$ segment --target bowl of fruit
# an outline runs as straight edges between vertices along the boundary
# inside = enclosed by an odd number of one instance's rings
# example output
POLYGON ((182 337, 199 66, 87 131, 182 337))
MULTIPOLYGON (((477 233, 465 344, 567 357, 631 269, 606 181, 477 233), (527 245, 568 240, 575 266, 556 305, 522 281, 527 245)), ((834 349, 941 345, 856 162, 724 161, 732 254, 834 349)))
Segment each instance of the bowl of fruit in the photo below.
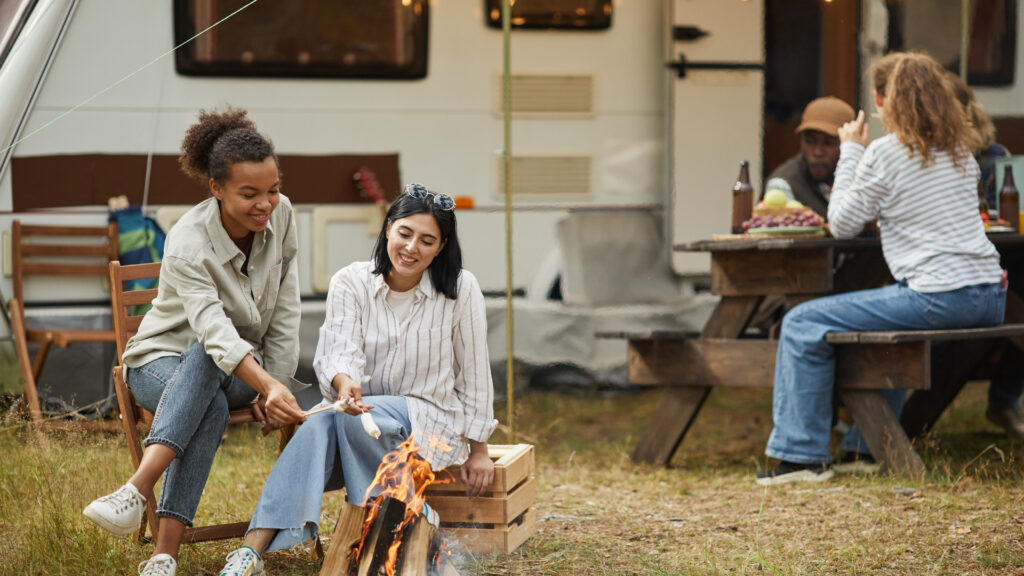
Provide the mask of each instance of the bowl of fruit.
POLYGON ((744 232, 751 235, 780 235, 819 236, 824 235, 825 231, 822 218, 811 209, 794 200, 789 200, 784 191, 773 189, 766 192, 764 199, 755 207, 751 218, 741 224, 744 232))

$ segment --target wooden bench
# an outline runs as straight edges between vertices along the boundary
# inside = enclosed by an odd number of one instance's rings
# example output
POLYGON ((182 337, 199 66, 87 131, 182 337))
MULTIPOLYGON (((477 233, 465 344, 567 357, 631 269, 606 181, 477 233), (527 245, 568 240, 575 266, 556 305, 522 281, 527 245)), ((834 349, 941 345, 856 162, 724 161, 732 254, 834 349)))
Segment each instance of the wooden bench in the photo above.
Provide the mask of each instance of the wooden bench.
MULTIPOLYGON (((1008 324, 994 327, 954 330, 829 333, 826 340, 837 346, 836 391, 851 412, 873 454, 889 471, 922 477, 926 469, 908 439, 930 428, 968 379, 1024 375, 1024 324, 1008 324), (884 389, 914 390, 900 419, 894 415, 880 392, 884 389), (934 347, 949 348, 940 354, 933 354, 934 347)), ((601 332, 596 337, 628 339, 627 363, 630 383, 640 385, 667 385, 692 388, 695 396, 705 394, 708 387, 764 387, 773 385, 777 340, 703 337, 684 332, 658 331, 645 333, 601 332)), ((633 460, 667 464, 689 427, 704 396, 695 406, 680 404, 680 421, 666 426, 656 421, 650 426, 634 451, 633 460)))

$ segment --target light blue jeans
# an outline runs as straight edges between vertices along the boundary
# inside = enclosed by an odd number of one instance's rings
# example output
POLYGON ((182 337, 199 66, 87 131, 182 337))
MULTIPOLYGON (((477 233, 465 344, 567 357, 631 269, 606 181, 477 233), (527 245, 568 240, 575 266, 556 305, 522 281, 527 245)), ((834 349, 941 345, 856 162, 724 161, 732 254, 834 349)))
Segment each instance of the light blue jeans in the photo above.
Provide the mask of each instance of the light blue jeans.
POLYGON ((144 445, 158 443, 170 447, 177 455, 165 472, 156 515, 176 519, 191 527, 212 463, 228 422, 230 410, 245 407, 257 396, 256 391, 237 378, 222 371, 198 342, 181 355, 159 358, 137 368, 128 368, 127 381, 138 404, 154 413, 154 421, 144 445))
POLYGON ((277 460, 267 480, 248 529, 274 529, 278 531, 266 552, 290 547, 309 540, 318 534, 323 495, 327 491, 346 488, 348 502, 361 506, 384 456, 408 437, 411 427, 405 398, 393 396, 368 396, 363 401, 374 406, 371 412, 382 434, 377 440, 365 433, 359 418, 348 414, 329 411, 312 415, 299 428, 277 460))
MULTIPOLYGON (((778 347, 773 394, 773 428, 765 452, 768 456, 795 463, 827 462, 831 460, 828 450, 832 422, 835 361, 835 348, 824 340, 828 332, 946 329, 990 326, 1002 324, 1006 294, 999 284, 976 285, 941 293, 921 293, 898 283, 884 288, 846 293, 813 300, 796 306, 784 316, 778 347)), ((896 414, 900 414, 905 397, 905 390, 883 390, 884 395, 896 414)), ((843 441, 843 448, 852 449, 863 443, 855 427, 843 441)))

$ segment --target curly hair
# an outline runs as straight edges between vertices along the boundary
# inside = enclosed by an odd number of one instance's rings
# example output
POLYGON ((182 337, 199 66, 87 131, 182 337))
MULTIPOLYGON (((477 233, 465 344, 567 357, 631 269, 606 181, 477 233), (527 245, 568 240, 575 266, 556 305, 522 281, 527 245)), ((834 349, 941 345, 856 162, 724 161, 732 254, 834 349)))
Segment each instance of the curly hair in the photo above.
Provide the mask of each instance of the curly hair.
POLYGON ((255 125, 247 116, 247 110, 228 107, 224 112, 200 110, 198 122, 189 127, 182 143, 179 164, 184 174, 204 184, 211 178, 220 185, 230 178, 232 165, 239 162, 262 162, 270 156, 278 163, 277 157, 271 142, 257 131, 255 125))
POLYGON ((973 154, 977 155, 982 151, 996 143, 996 129, 989 116, 965 81, 958 75, 947 71, 947 79, 953 87, 955 95, 965 110, 976 134, 971 146, 973 154))
POLYGON ((910 156, 921 155, 923 168, 934 163, 934 151, 944 151, 950 155, 955 166, 961 167, 961 163, 970 153, 969 148, 975 140, 974 131, 964 109, 957 100, 944 68, 930 56, 920 53, 894 53, 882 58, 873 69, 873 79, 876 90, 884 99, 883 127, 889 132, 895 134, 899 141, 909 148, 910 156))

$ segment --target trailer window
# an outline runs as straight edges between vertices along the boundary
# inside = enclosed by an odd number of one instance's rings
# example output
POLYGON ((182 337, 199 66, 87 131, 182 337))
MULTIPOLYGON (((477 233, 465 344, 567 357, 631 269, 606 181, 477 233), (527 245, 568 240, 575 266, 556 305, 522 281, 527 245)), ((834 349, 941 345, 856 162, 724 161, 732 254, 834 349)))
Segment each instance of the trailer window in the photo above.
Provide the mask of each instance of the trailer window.
MULTIPOLYGON (((285 2, 259 2, 251 5, 180 49, 176 52, 176 67, 179 74, 199 76, 296 77, 374 79, 418 79, 427 76, 428 0, 289 0, 285 2)), ((247 0, 175 0, 175 40, 177 45, 248 4, 247 0)))
MULTIPOLYGON (((515 0, 511 8, 511 26, 515 28, 550 29, 583 29, 587 30, 606 29, 611 26, 612 0, 515 0)), ((487 22, 490 27, 502 28, 502 0, 484 0, 487 22)))
MULTIPOLYGON (((889 50, 921 50, 927 52, 953 72, 959 72, 961 55, 962 3, 936 0, 887 0, 889 16, 889 50)), ((1017 0, 976 0, 971 3, 967 62, 968 84, 982 86, 999 86, 1012 85, 1014 80, 1017 28, 1017 0)))

